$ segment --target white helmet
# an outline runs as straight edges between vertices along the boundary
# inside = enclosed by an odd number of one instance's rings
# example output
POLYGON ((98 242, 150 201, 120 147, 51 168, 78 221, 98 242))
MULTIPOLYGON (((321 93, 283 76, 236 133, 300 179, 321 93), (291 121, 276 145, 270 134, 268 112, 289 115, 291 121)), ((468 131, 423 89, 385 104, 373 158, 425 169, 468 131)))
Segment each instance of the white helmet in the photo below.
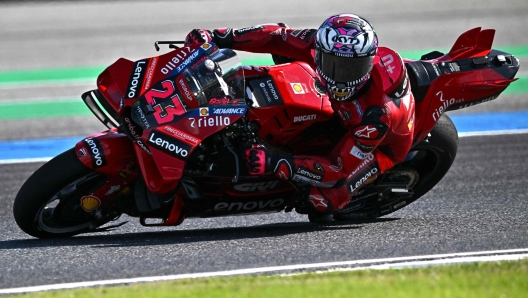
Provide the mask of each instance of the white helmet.
POLYGON ((332 98, 338 101, 342 101, 349 98, 365 85, 370 76, 373 65, 372 63, 378 47, 378 40, 375 31, 368 21, 356 15, 350 14, 340 14, 332 16, 323 22, 318 31, 315 40, 315 63, 317 67, 317 71, 321 78, 326 84, 328 90, 332 98))

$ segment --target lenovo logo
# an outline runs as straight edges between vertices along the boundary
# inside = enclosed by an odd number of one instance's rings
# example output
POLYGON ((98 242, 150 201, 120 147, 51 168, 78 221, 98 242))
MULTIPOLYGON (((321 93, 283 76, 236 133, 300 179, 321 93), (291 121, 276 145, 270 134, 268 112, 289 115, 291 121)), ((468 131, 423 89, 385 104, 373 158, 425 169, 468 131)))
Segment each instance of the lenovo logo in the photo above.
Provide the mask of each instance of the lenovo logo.
POLYGON ((238 202, 233 202, 229 203, 225 202, 221 202, 216 204, 213 209, 215 211, 245 211, 247 212, 256 211, 269 208, 276 208, 284 204, 284 199, 276 199, 274 200, 260 201, 238 202))
POLYGON ((135 65, 134 71, 131 78, 129 83, 129 87, 127 89, 127 97, 128 99, 133 98, 135 98, 137 94, 137 88, 138 86, 141 82, 143 78, 144 68, 145 61, 138 61, 135 65))

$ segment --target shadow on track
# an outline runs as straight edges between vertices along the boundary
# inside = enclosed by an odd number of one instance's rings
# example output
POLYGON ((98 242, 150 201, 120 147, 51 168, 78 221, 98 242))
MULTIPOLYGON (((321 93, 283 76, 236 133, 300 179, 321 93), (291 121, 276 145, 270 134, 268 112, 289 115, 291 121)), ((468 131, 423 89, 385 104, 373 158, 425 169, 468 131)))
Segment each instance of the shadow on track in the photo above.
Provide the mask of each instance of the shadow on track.
POLYGON ((69 238, 47 239, 37 239, 9 240, 0 242, 0 250, 52 247, 81 246, 90 246, 94 248, 121 247, 149 246, 156 245, 179 244, 202 242, 269 237, 278 237, 293 234, 309 233, 319 231, 346 230, 360 229, 363 225, 368 224, 398 220, 400 218, 380 218, 372 220, 350 221, 337 222, 330 224, 321 225, 309 223, 297 223, 299 222, 270 224, 248 227, 240 227, 192 230, 184 230, 149 232, 102 235, 94 234, 73 237, 69 238))

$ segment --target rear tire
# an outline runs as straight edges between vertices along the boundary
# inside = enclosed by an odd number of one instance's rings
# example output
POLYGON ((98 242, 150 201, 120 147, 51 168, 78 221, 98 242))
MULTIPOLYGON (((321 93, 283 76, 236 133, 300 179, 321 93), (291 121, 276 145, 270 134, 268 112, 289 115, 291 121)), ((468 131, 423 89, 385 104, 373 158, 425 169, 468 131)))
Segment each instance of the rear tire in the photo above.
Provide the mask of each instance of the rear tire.
POLYGON ((432 189, 436 184, 440 182, 451 166, 456 156, 458 144, 458 134, 456 128, 450 118, 444 113, 438 121, 427 139, 419 143, 411 148, 411 152, 415 151, 416 155, 410 160, 399 164, 384 174, 385 176, 400 172, 405 173, 410 173, 414 170, 418 175, 418 179, 412 188, 414 192, 412 197, 391 200, 389 201, 376 201, 376 197, 365 199, 364 206, 359 209, 352 210, 347 212, 347 208, 360 205, 362 202, 352 200, 346 207, 334 214, 334 219, 339 220, 372 219, 389 214, 406 206, 415 201, 432 189))
MULTIPOLYGON (((45 164, 29 177, 19 191, 15 199, 13 210, 15 221, 22 230, 32 236, 39 238, 46 238, 69 237, 95 228, 95 217, 90 213, 83 210, 80 205, 80 200, 83 195, 91 194, 105 182, 106 178, 101 174, 88 168, 80 162, 72 148, 54 158, 45 164)), ((103 222, 97 222, 96 226, 102 225, 110 220, 103 222)))

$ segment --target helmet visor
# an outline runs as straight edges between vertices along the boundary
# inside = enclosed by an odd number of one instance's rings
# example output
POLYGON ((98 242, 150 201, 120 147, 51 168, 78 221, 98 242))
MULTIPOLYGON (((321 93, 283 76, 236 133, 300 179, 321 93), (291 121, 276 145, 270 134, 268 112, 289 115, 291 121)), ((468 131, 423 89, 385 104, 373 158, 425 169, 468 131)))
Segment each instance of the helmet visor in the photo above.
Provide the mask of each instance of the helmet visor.
POLYGON ((375 56, 355 57, 341 57, 326 53, 319 50, 317 54, 319 69, 325 77, 329 78, 337 83, 347 83, 347 86, 353 86, 361 82, 360 80, 372 70, 372 62, 375 56))

